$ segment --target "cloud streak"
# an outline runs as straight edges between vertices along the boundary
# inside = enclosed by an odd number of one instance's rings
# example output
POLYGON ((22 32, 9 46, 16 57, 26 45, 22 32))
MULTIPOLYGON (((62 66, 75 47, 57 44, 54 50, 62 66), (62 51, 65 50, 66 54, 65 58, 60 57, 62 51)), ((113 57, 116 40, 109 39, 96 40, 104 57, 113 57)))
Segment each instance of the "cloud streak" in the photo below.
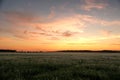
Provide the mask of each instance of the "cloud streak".
POLYGON ((110 36, 112 32, 113 31, 106 30, 102 30, 100 31, 102 35, 106 36, 110 36))
POLYGON ((2 16, 8 21, 12 23, 21 24, 25 24, 35 22, 37 22, 39 18, 36 17, 38 16, 32 15, 34 14, 24 12, 16 11, 4 11, 3 13, 2 11, 2 16))
POLYGON ((97 43, 89 43, 85 42, 87 43, 66 43, 69 45, 78 45, 78 44, 82 46, 94 45, 97 43))
POLYGON ((92 9, 96 9, 100 10, 106 8, 106 7, 108 4, 103 1, 105 0, 84 0, 84 2, 85 4, 81 6, 82 9, 87 11, 91 11, 92 9))

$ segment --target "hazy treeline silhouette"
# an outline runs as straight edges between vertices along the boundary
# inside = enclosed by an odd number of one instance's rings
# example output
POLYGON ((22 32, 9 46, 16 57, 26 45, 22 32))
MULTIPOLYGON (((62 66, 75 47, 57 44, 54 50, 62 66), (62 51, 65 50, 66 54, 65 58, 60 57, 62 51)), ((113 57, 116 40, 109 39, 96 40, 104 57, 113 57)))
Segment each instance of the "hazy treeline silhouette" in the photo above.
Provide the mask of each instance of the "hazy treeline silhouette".
MULTIPOLYGON (((112 50, 100 50, 96 51, 90 50, 60 50, 58 51, 51 51, 54 52, 86 52, 91 53, 95 52, 106 53, 120 53, 120 51, 112 50)), ((7 49, 0 49, 0 52, 10 52, 23 53, 40 53, 44 51, 20 51, 7 49)))
POLYGON ((96 51, 90 50, 62 50, 60 51, 56 51, 59 52, 96 52, 109 53, 120 53, 120 51, 110 50, 100 50, 96 51))
POLYGON ((19 53, 41 53, 43 51, 16 51, 19 53))
POLYGON ((12 50, 6 49, 0 49, 0 52, 18 52, 16 50, 12 50))
POLYGON ((7 49, 0 49, 0 52, 10 52, 23 53, 41 53, 43 51, 20 51, 7 49))

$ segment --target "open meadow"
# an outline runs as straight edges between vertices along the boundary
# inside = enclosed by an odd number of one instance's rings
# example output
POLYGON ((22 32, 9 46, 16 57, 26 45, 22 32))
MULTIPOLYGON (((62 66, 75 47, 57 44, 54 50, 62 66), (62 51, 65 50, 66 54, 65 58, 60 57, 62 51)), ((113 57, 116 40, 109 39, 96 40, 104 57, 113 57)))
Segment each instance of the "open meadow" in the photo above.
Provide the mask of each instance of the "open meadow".
POLYGON ((67 53, 61 52, 55 52, 53 53, 0 53, 0 80, 120 80, 120 53, 79 53, 65 52, 67 53))

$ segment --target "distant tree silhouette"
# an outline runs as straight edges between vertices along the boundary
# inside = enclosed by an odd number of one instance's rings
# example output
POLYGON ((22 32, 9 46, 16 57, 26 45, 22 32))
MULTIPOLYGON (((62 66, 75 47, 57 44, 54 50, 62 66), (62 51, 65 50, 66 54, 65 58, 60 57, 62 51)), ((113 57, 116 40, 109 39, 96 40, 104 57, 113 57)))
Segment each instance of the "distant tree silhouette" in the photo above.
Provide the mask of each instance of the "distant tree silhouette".
POLYGON ((93 52, 107 53, 120 53, 120 51, 110 50, 100 50, 96 51, 90 50, 63 50, 59 51, 56 52, 60 52, 90 52, 88 53, 93 52))
POLYGON ((15 50, 10 50, 4 49, 0 49, 0 52, 18 52, 15 50))

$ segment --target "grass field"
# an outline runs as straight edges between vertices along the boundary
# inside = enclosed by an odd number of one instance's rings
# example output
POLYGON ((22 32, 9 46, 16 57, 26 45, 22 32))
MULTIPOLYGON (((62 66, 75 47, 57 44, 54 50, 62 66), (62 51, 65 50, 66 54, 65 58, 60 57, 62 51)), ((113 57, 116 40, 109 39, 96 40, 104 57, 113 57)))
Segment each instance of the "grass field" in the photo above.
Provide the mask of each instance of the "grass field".
POLYGON ((120 80, 120 53, 69 53, 64 53, 60 52, 62 53, 0 53, 0 80, 120 80))

